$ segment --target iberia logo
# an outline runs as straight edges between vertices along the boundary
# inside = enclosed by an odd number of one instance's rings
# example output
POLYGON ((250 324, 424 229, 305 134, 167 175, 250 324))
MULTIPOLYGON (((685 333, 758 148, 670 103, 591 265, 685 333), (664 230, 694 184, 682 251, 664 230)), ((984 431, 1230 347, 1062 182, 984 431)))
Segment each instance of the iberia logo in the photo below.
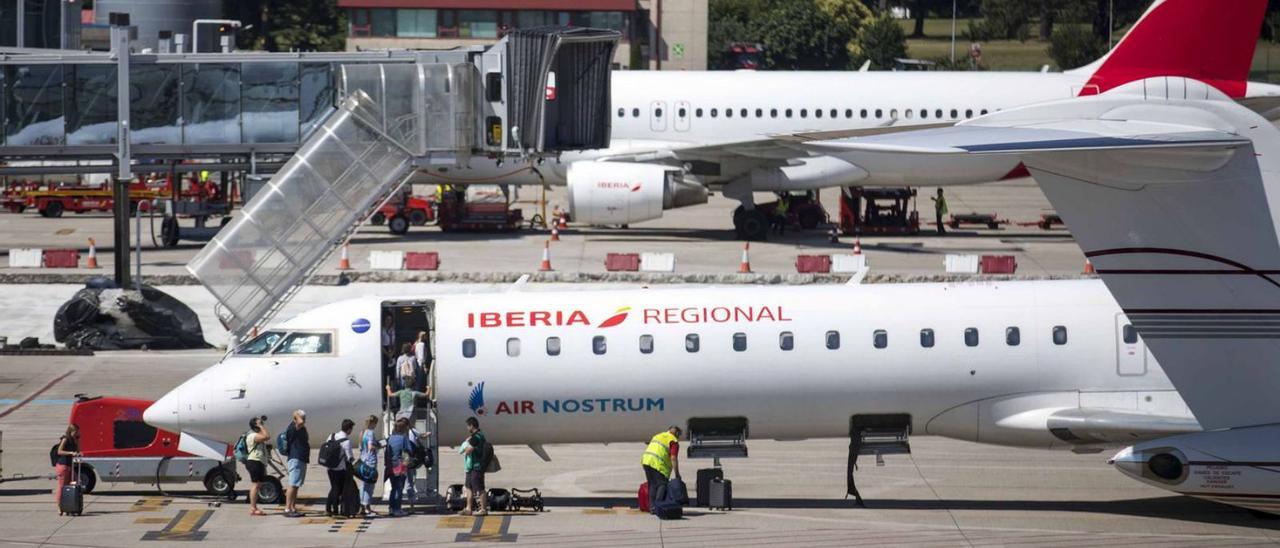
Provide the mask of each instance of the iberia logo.
POLYGON ((632 307, 622 307, 617 310, 615 314, 601 322, 598 326, 600 328, 606 328, 618 325, 625 321, 631 308, 632 307))
POLYGON ((486 412, 484 401, 484 382, 478 382, 471 391, 468 398, 468 404, 471 410, 477 415, 483 416, 486 412))
POLYGON ((630 190, 632 192, 637 192, 641 190, 642 186, 640 183, 636 183, 630 190))

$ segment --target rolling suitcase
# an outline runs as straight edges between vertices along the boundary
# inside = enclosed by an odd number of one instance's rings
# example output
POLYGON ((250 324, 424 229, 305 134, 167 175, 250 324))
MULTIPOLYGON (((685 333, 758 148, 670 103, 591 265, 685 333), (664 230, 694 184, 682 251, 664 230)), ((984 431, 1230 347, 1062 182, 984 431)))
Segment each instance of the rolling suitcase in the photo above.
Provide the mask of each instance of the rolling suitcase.
POLYGON ((709 496, 708 507, 717 509, 728 510, 732 510, 732 484, 731 480, 716 478, 711 481, 709 488, 709 496))
POLYGON ((709 496, 710 484, 713 479, 723 479, 723 468, 706 468, 697 470, 695 487, 696 491, 695 495, 697 507, 709 507, 709 496))
POLYGON ((83 511, 83 486, 79 484, 80 474, 80 467, 78 461, 73 461, 71 482, 63 487, 59 495, 59 509, 63 514, 77 516, 81 515, 83 511))

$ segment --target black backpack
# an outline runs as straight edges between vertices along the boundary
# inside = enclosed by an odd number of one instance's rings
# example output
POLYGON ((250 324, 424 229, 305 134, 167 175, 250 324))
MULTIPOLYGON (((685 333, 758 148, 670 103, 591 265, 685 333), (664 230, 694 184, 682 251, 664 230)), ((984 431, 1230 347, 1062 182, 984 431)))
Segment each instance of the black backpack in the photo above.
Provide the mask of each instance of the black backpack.
POLYGON ((410 442, 410 449, 411 455, 410 468, 415 469, 422 467, 429 468, 434 467, 433 455, 427 449, 426 445, 420 441, 411 439, 410 442))
POLYGON ((344 456, 342 452, 341 442, 336 439, 336 435, 332 435, 320 446, 318 454, 318 463, 326 468, 331 470, 336 469, 344 462, 344 456))
POLYGON ((62 439, 58 439, 60 440, 52 446, 49 453, 50 460, 51 466, 56 466, 60 458, 58 451, 62 443, 62 439))

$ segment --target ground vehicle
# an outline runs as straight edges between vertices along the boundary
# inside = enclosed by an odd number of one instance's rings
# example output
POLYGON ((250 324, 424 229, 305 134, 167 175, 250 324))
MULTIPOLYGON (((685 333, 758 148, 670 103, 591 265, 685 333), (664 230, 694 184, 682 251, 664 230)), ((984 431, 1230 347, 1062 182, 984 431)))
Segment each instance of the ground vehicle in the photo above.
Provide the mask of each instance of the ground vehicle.
POLYGON ((444 191, 438 208, 439 216, 438 223, 442 231, 472 230, 505 231, 518 230, 523 220, 523 211, 519 208, 511 208, 505 194, 490 193, 486 194, 474 192, 469 188, 444 191))
POLYGON ((98 481, 150 484, 200 481, 211 495, 232 496, 237 477, 233 459, 218 460, 198 457, 179 450, 179 434, 155 428, 142 421, 143 414, 153 401, 122 398, 81 396, 72 407, 70 422, 79 426, 81 433, 81 450, 83 454, 80 481, 86 492, 92 492, 98 481))
POLYGON ((394 197, 382 205, 379 209, 370 219, 371 224, 380 226, 386 223, 392 233, 401 235, 407 233, 410 226, 423 226, 434 220, 436 216, 433 197, 412 196, 406 192, 399 197, 394 197))
MULTIPOLYGON (((792 191, 778 194, 780 198, 784 196, 788 200, 787 217, 786 223, 789 228, 797 228, 807 230, 813 229, 828 221, 828 216, 820 201, 816 191, 792 191)), ((757 204, 756 207, 765 213, 767 218, 772 218, 776 210, 778 201, 757 204)))
MULTIPOLYGON (((25 195, 25 208, 36 208, 43 217, 52 218, 61 217, 64 212, 82 213, 94 211, 108 212, 112 210, 114 202, 113 194, 110 188, 103 188, 79 186, 53 187, 41 190, 28 190, 25 195)), ((160 192, 136 181, 130 185, 131 212, 141 207, 141 211, 148 211, 152 200, 159 196, 160 192)))
POLYGON ((846 187, 841 192, 840 229, 843 234, 896 234, 911 235, 918 234, 920 230, 919 215, 912 202, 916 198, 917 190, 912 188, 878 188, 846 187))

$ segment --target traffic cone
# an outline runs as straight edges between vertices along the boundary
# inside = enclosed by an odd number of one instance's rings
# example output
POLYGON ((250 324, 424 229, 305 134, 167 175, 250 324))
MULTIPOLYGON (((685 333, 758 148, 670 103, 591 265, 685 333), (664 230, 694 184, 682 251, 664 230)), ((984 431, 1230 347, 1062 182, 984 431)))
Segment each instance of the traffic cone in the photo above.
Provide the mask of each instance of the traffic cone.
POLYGON ((96 244, 93 238, 88 238, 89 246, 88 255, 86 263, 86 268, 91 269, 97 269, 99 267, 96 255, 96 244))
POLYGON ((562 213, 558 218, 557 224, 559 229, 567 229, 567 222, 566 215, 562 213))
POLYGON ((1084 267, 1083 274, 1095 274, 1095 269, 1092 264, 1090 259, 1086 258, 1086 261, 1084 267))
POLYGON ((338 267, 339 270, 350 270, 351 266, 349 256, 349 243, 344 243, 342 247, 341 252, 340 261, 338 267))
POLYGON ((550 241, 546 241, 544 244, 544 249, 540 266, 539 270, 545 272, 553 270, 550 261, 550 241))
POLYGON ((559 232, 559 222, 552 224, 551 236, 550 241, 560 241, 559 232))
POLYGON ((749 254, 749 242, 745 242, 743 248, 739 270, 739 273, 751 273, 749 254))
POLYGON ((853 249, 853 255, 857 256, 862 254, 862 249, 860 243, 860 238, 856 238, 853 249))

